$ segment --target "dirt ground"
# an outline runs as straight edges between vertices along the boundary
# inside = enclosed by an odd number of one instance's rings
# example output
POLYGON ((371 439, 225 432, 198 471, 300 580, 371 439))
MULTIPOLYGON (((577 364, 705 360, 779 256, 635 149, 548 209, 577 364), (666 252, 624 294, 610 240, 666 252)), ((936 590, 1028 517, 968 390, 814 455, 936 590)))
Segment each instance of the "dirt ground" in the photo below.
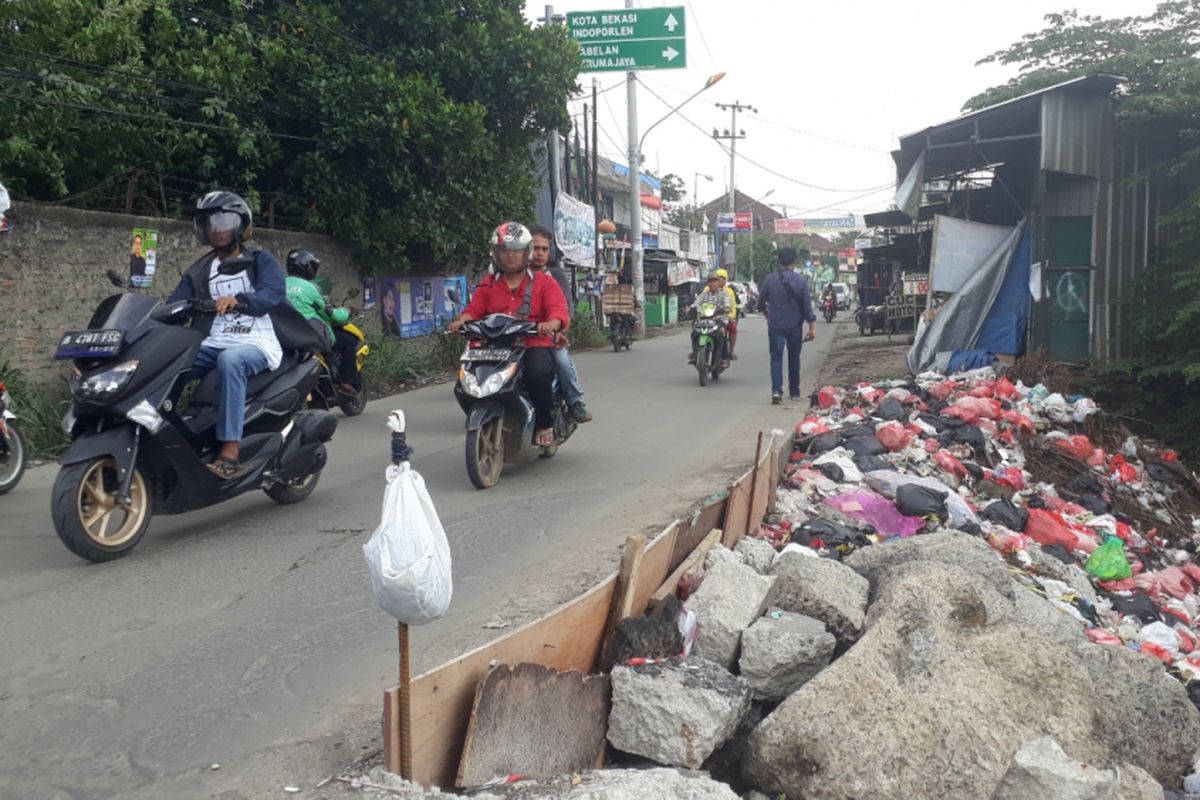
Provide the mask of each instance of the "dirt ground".
POLYGON ((902 378, 907 375, 906 356, 910 346, 907 334, 893 336, 890 343, 886 334, 861 336, 851 316, 835 323, 837 327, 834 343, 821 370, 816 389, 826 385, 852 385, 862 381, 902 378))

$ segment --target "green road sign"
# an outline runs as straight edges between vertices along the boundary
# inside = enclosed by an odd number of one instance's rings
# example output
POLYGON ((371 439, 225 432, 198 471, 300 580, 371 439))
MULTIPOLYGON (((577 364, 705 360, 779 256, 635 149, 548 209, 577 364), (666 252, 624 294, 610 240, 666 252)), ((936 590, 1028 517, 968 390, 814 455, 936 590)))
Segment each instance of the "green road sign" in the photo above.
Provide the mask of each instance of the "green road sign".
POLYGON ((575 12, 567 14, 567 24, 570 35, 581 47, 585 71, 630 71, 634 70, 682 68, 686 67, 685 13, 682 7, 675 8, 625 9, 589 12, 575 12))

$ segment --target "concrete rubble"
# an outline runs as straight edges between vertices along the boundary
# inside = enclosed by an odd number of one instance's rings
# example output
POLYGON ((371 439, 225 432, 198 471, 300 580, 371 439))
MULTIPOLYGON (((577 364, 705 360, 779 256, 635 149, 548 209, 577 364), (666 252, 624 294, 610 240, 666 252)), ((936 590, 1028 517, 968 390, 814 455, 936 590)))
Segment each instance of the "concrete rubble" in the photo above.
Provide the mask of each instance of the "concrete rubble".
POLYGON ((695 614, 698 631, 693 652, 697 656, 730 670, 737 661, 742 632, 761 616, 770 601, 776 581, 775 577, 761 575, 736 559, 718 561, 708 572, 699 588, 688 600, 688 605, 695 614))
POLYGON ((866 611, 869 587, 868 581, 849 567, 829 559, 813 558, 797 553, 783 553, 770 571, 779 581, 774 601, 781 609, 815 618, 824 623, 835 636, 840 646, 849 646, 861 636, 866 611))
POLYGON ((742 650, 739 662, 739 673, 749 683, 757 700, 781 700, 791 694, 830 663, 837 640, 819 620, 773 608, 768 613, 751 624, 742 635, 742 650))

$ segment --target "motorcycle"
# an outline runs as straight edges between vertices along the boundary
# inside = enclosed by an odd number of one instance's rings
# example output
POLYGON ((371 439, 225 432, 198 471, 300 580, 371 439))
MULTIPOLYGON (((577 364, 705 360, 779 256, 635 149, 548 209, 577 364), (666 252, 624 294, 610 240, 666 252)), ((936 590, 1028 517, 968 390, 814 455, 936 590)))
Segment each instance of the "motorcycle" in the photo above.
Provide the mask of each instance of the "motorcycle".
MULTIPOLYGON (((535 418, 533 405, 523 385, 524 337, 537 334, 537 324, 504 314, 492 314, 480 320, 466 322, 461 331, 470 340, 462 355, 458 380, 454 390, 455 397, 466 416, 466 467, 471 482, 479 490, 496 485, 505 463, 516 461, 526 446, 533 444, 535 418)), ((578 427, 570 415, 568 404, 556 386, 552 411, 554 443, 541 448, 540 458, 551 458, 578 427)))
MULTIPOLYGON (((247 384, 245 426, 239 450, 243 471, 225 480, 205 467, 220 449, 215 437, 219 413, 218 376, 215 370, 203 378, 181 408, 188 376, 205 334, 186 326, 198 315, 214 313, 213 301, 183 300, 167 304, 145 294, 121 293, 102 300, 84 331, 68 331, 61 337, 55 358, 74 362, 68 384, 73 398, 62 424, 72 443, 62 458, 52 492, 51 512, 58 537, 71 552, 89 561, 104 562, 128 555, 143 537, 154 513, 177 514, 213 505, 259 488, 279 505, 301 502, 313 493, 327 458, 325 446, 337 428, 337 418, 327 411, 303 411, 305 399, 318 381, 317 337, 290 305, 271 314, 285 354, 279 368, 250 377, 247 384)), ((237 274, 249 267, 250 257, 223 262, 217 269, 223 275, 237 274)), ((124 280, 110 269, 107 276, 113 284, 124 289, 124 280)))
POLYGON ((309 397, 308 407, 331 410, 335 407, 340 408, 345 416, 352 417, 362 414, 368 402, 368 390, 363 370, 366 358, 370 351, 364 331, 352 322, 348 321, 336 327, 354 336, 359 342, 355 351, 355 365, 358 390, 351 396, 338 390, 339 381, 334 378, 341 373, 340 355, 336 352, 318 353, 316 357, 320 367, 320 374, 317 383, 309 397))
POLYGON ((634 340, 635 320, 632 315, 615 313, 608 315, 609 331, 609 336, 614 352, 619 352, 623 348, 627 350, 631 349, 634 340))
POLYGON ((696 317, 693 323, 693 331, 695 335, 693 350, 695 366, 698 372, 700 386, 706 386, 710 378, 716 382, 724 370, 722 363, 724 356, 724 348, 718 346, 719 342, 716 337, 718 333, 725 334, 725 324, 717 315, 717 306, 711 303, 705 303, 696 308, 696 317))
POLYGON ((836 316, 837 310, 837 302, 835 298, 826 296, 822 301, 822 310, 824 318, 827 323, 833 321, 836 316))
POLYGON ((17 417, 11 410, 11 398, 4 383, 0 383, 0 496, 9 492, 21 481, 27 462, 27 449, 25 440, 16 422, 17 417))

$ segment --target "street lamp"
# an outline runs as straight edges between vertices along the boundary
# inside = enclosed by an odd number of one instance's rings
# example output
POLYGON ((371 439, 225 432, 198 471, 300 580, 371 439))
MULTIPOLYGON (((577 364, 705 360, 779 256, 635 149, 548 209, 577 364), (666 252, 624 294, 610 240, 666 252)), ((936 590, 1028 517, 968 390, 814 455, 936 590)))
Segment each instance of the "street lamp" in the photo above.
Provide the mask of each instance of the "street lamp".
POLYGON ((699 207, 698 188, 698 177, 704 177, 708 183, 714 180, 713 176, 701 173, 695 172, 694 177, 693 205, 699 207))
MULTIPOLYGON (((628 89, 630 114, 629 194, 631 217, 630 235, 631 241, 631 279, 634 286, 635 299, 644 307, 645 296, 644 289, 642 228, 640 194, 640 171, 642 147, 648 133, 700 94, 718 83, 727 73, 721 72, 709 77, 703 86, 648 127, 641 137, 636 139, 636 118, 633 112, 635 105, 635 73, 630 72, 628 89)), ((644 334, 644 322, 640 318, 635 332, 638 336, 644 334)))

